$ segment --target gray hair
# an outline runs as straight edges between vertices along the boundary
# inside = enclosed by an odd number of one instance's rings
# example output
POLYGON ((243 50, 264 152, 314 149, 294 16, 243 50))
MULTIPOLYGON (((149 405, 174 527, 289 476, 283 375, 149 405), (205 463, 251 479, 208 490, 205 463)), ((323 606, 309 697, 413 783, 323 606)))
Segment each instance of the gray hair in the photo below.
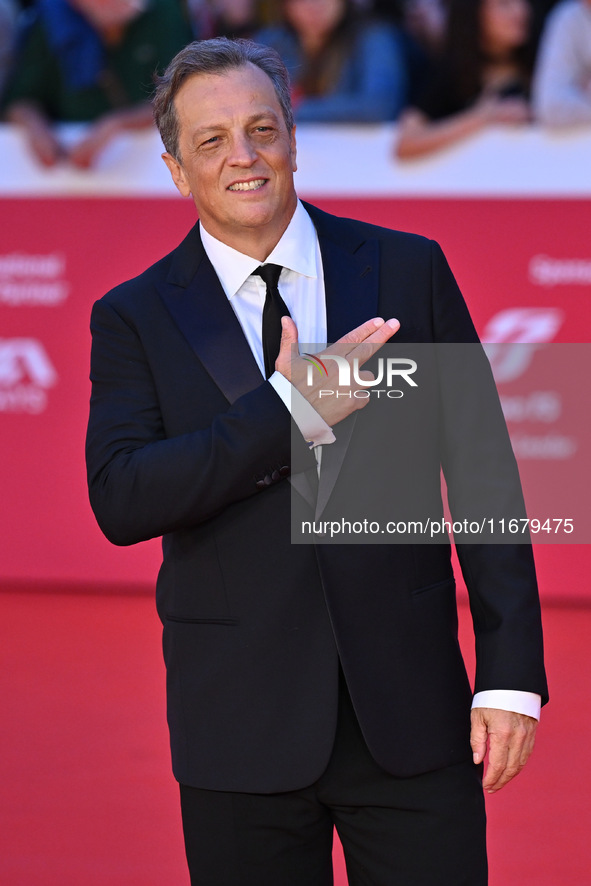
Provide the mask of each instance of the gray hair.
POLYGON ((173 58, 162 76, 156 78, 156 87, 153 99, 154 118, 166 151, 179 161, 179 122, 174 103, 174 98, 187 78, 199 73, 222 74, 230 70, 242 67, 250 63, 260 68, 272 81, 283 115, 288 132, 292 130, 294 121, 288 72, 278 53, 273 48, 242 39, 233 40, 223 37, 191 42, 173 58))

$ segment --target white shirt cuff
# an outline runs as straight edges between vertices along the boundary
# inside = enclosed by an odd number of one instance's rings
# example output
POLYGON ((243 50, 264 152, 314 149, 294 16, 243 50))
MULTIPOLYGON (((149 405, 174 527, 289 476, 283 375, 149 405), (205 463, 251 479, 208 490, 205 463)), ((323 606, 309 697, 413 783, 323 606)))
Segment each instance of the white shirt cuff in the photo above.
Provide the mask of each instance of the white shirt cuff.
POLYGON ((280 373, 275 371, 268 380, 288 409, 304 438, 312 448, 322 445, 332 443, 336 440, 332 429, 322 418, 305 397, 280 373))
POLYGON ((514 712, 526 715, 539 720, 541 711, 541 696, 535 693, 515 690, 489 690, 476 693, 473 698, 472 707, 486 707, 514 712))

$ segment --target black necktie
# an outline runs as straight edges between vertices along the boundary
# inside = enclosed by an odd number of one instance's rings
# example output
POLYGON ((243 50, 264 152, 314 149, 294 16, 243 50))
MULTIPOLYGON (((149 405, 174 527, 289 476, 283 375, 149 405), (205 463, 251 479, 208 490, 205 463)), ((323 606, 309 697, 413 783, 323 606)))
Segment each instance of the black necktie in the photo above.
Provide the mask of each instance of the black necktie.
POLYGON ((273 264, 266 264, 259 267, 252 273, 261 277, 266 285, 267 289, 262 318, 262 339, 265 369, 265 374, 268 379, 275 370, 275 362, 279 352, 281 333, 281 316, 291 316, 278 290, 278 281, 283 267, 273 264))

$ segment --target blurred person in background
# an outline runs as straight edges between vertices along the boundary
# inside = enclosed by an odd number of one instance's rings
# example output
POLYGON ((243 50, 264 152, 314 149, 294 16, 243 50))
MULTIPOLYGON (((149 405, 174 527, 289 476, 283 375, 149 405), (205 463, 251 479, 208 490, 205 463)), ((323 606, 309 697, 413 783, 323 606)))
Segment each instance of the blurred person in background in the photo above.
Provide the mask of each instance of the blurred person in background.
POLYGON ((591 123, 591 0, 566 0, 556 7, 549 16, 544 31, 535 70, 533 89, 533 99, 536 115, 540 122, 549 126, 557 127, 591 123))
POLYGON ((11 66, 13 50, 16 42, 18 9, 17 3, 12 0, 0 0, 0 98, 2 94, 6 79, 11 66))
POLYGON ((446 5, 442 0, 404 0, 402 5, 403 21, 404 28, 416 41, 422 47, 429 53, 437 53, 441 48, 445 37, 447 12, 446 5))
POLYGON ((352 0, 282 0, 282 21, 275 26, 264 29, 256 35, 257 42, 272 46, 281 56, 289 71, 293 89, 293 101, 297 122, 377 122, 395 119, 405 101, 407 80, 403 49, 394 28, 390 24, 367 18, 352 0))
POLYGON ((447 5, 446 0, 375 0, 372 8, 375 14, 392 23, 396 26, 403 47, 408 78, 408 104, 412 106, 414 97, 421 94, 432 70, 432 65, 440 55, 446 31, 447 5))
POLYGON ((65 158, 78 167, 87 168, 93 165, 101 151, 122 131, 152 126, 151 96, 154 74, 164 69, 176 52, 191 39, 190 29, 177 0, 40 0, 34 6, 35 16, 14 65, 4 100, 4 120, 21 126, 31 150, 40 163, 49 168, 65 158), (60 122, 86 122, 90 124, 79 141, 69 150, 61 143, 53 125, 60 122))
POLYGON ((225 36, 233 39, 240 38, 250 38, 260 27, 259 9, 260 3, 256 0, 185 0, 185 6, 195 39, 208 39, 219 36, 225 36))
POLYGON ((425 88, 401 117, 395 153, 400 158, 411 158, 425 155, 454 144, 492 124, 524 124, 531 120, 529 94, 533 61, 533 46, 531 38, 531 9, 527 0, 450 0, 445 41, 440 61, 435 66, 425 88))
POLYGON ((532 25, 531 27, 535 46, 537 51, 543 29, 547 18, 550 12, 561 0, 529 0, 532 10, 532 25))
POLYGON ((434 66, 441 56, 445 39, 447 22, 447 0, 400 0, 399 7, 399 26, 405 49, 407 66, 409 77, 408 104, 413 105, 415 98, 422 95, 430 79, 434 66))

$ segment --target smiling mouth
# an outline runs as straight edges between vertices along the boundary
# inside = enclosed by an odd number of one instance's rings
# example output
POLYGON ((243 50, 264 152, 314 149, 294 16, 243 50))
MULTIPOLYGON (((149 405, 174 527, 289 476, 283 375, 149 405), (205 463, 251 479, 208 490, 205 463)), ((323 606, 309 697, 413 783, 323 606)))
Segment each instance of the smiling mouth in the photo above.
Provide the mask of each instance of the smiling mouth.
POLYGON ((258 179, 245 182, 237 182, 229 186, 227 190, 234 191, 250 191, 257 190, 264 185, 267 181, 267 179, 258 179))

